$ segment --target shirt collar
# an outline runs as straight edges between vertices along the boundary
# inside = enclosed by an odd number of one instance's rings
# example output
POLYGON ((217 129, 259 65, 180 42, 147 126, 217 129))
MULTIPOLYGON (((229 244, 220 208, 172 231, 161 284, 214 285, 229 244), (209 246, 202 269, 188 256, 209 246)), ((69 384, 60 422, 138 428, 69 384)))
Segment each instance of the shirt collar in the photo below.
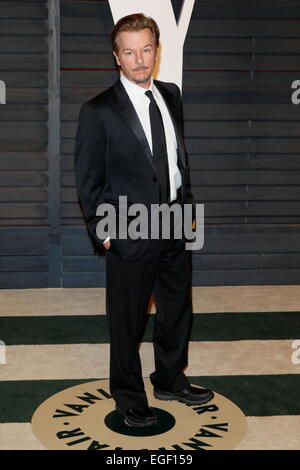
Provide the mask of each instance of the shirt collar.
POLYGON ((151 76, 149 88, 146 89, 134 83, 127 79, 123 73, 121 71, 120 75, 120 79, 126 90, 130 98, 135 101, 144 99, 145 97, 145 92, 149 90, 153 92, 153 80, 152 76, 151 76))

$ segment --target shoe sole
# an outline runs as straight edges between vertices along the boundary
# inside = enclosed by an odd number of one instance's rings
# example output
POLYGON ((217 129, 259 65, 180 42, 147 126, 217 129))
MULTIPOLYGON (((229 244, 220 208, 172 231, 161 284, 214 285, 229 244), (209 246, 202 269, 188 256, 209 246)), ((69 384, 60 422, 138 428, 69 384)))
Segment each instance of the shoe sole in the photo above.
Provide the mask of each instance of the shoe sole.
POLYGON ((204 404, 208 402, 213 398, 214 398, 214 394, 213 394, 206 399, 203 399, 200 403, 199 401, 183 399, 167 392, 156 392, 154 389, 153 393, 155 398, 165 401, 178 401, 182 403, 193 405, 199 405, 204 404))
POLYGON ((125 424, 131 427, 135 427, 133 426, 129 423, 125 420, 127 419, 124 419, 125 424))
POLYGON ((157 425, 157 422, 155 422, 147 424, 140 424, 134 423, 134 424, 127 421, 127 420, 124 416, 124 422, 127 426, 137 428, 144 428, 153 426, 157 425))
POLYGON ((124 417, 124 423, 127 425, 131 427, 142 428, 147 427, 154 426, 158 424, 157 420, 150 422, 146 424, 133 422, 129 420, 125 416, 122 411, 119 407, 116 407, 116 411, 124 417))

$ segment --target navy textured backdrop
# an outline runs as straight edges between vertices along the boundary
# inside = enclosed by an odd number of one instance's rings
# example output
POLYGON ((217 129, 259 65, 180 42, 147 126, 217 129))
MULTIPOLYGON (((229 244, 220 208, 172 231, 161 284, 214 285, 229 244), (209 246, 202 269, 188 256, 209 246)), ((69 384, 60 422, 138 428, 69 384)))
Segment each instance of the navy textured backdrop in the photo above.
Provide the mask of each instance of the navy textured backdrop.
MULTIPOLYGON (((191 170, 191 180, 196 201, 205 204, 205 243, 202 252, 193 255, 193 285, 300 284, 300 107, 291 103, 292 81, 300 79, 300 0, 196 0, 184 48, 183 93, 186 144, 191 170)), ((82 103, 108 87, 117 79, 109 37, 113 22, 108 1, 0 1, 0 79, 6 82, 8 103, 0 107, 0 288, 61 287, 88 287, 105 286, 105 259, 95 255, 85 227, 74 183, 74 142, 79 110, 82 103)), ((173 1, 174 13, 178 16, 182 1, 173 1)))

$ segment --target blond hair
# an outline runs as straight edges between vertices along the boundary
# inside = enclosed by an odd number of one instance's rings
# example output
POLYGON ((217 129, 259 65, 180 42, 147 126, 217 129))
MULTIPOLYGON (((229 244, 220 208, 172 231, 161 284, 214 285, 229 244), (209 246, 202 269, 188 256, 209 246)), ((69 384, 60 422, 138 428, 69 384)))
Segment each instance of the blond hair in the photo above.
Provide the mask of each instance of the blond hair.
POLYGON ((159 42, 160 32, 159 28, 157 24, 151 17, 147 17, 141 13, 136 13, 134 14, 128 15, 120 19, 115 25, 112 31, 111 36, 112 47, 113 51, 117 53, 119 48, 117 41, 117 37, 120 32, 127 31, 140 31, 146 28, 150 29, 153 35, 155 43, 158 48, 159 42))

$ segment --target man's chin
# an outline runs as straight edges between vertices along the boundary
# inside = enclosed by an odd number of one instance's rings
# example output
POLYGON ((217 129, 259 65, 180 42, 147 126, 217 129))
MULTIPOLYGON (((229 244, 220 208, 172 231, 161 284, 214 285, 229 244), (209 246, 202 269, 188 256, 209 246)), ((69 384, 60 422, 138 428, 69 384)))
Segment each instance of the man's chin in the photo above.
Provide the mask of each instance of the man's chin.
POLYGON ((146 76, 138 78, 140 77, 133 77, 134 82, 137 84, 145 83, 149 81, 151 77, 151 75, 148 75, 146 76))
POLYGON ((142 78, 138 79, 140 78, 134 80, 136 84, 137 83, 145 83, 149 81, 150 80, 150 76, 149 78, 142 78))
POLYGON ((149 79, 141 79, 139 80, 134 80, 136 84, 141 84, 145 83, 149 81, 149 79))

